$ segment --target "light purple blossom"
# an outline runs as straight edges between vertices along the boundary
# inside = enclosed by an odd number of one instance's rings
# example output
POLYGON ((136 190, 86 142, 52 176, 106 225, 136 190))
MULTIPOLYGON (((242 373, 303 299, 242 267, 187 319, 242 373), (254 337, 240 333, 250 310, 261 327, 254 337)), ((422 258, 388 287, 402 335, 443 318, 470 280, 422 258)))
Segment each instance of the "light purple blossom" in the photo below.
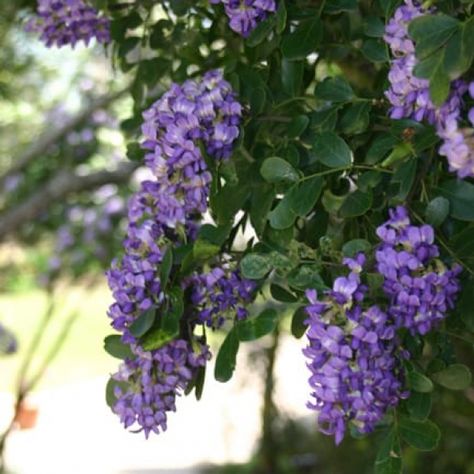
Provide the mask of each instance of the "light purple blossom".
POLYGON ((390 219, 377 229, 377 234, 382 241, 375 253, 377 271, 384 277, 383 289, 389 300, 388 312, 393 319, 397 328, 403 327, 409 329, 412 334, 424 334, 428 332, 447 316, 447 312, 454 307, 456 297, 460 289, 458 276, 462 268, 456 264, 449 268, 439 259, 439 250, 434 241, 434 232, 432 227, 428 225, 416 226, 411 225, 407 211, 404 207, 400 206, 390 212, 390 219))
POLYGON ((229 25, 232 30, 244 37, 248 37, 260 22, 266 19, 268 15, 276 11, 276 4, 275 0, 211 0, 211 3, 217 4, 222 3, 225 9, 226 14, 229 19, 229 25))
POLYGON ((362 305, 368 289, 360 283, 360 275, 366 259, 361 253, 354 259, 345 259, 344 263, 351 271, 347 277, 340 277, 335 280, 332 290, 327 291, 320 299, 315 290, 308 290, 306 294, 309 304, 306 308, 309 318, 307 322, 309 326, 307 333, 309 344, 302 352, 309 359, 308 366, 312 374, 309 380, 312 391, 311 395, 313 399, 307 406, 317 412, 318 427, 321 432, 335 437, 336 445, 341 442, 350 423, 361 433, 371 432, 390 407, 394 407, 406 394, 403 390, 403 375, 400 359, 406 355, 400 351, 395 329, 388 314, 377 306, 373 305, 365 309, 362 305))
POLYGON ((40 34, 40 39, 49 47, 54 46, 61 47, 65 45, 70 45, 73 47, 82 40, 87 46, 94 37, 100 43, 108 43, 110 40, 110 20, 106 17, 102 15, 95 9, 87 4, 82 0, 38 0, 37 17, 31 20, 27 25, 27 30, 36 32, 40 34))
POLYGON ((248 317, 248 312, 246 306, 254 299, 256 287, 256 282, 243 278, 238 270, 231 270, 225 265, 214 268, 206 273, 193 275, 189 280, 185 282, 185 286, 191 288, 190 300, 192 304, 193 317, 197 318, 197 322, 201 323, 216 329, 222 326, 227 319, 234 320, 242 320, 248 317))
POLYGON ((210 357, 210 352, 206 345, 196 342, 193 349, 190 343, 181 339, 169 343, 157 350, 146 352, 142 352, 132 360, 128 359, 122 363, 117 373, 112 376, 115 381, 124 383, 124 386, 116 385, 114 393, 116 401, 112 409, 119 417, 126 428, 138 426, 138 431, 143 431, 148 439, 150 432, 159 433, 167 429, 168 412, 176 411, 176 398, 182 394, 196 374, 198 369, 205 366, 210 357))

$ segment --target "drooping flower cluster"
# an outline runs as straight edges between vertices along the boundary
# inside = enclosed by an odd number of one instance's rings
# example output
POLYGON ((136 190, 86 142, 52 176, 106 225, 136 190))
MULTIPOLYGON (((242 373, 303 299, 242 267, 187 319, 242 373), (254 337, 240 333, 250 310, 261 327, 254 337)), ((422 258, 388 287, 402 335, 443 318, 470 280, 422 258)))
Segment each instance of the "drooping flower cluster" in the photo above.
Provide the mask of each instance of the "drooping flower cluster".
MULTIPOLYGON (((192 334, 195 324, 217 325, 233 311, 239 319, 246 316, 243 304, 249 301, 254 285, 226 268, 215 268, 208 274, 195 274, 181 284, 190 295, 190 309, 184 311, 186 330, 178 338, 150 350, 143 349, 141 340, 131 328, 132 324, 149 309, 154 315, 154 327, 159 326, 166 311, 173 307, 173 302, 162 282, 162 267, 166 253, 170 248, 174 250, 196 239, 199 230, 201 214, 207 211, 211 177, 203 153, 215 160, 224 160, 230 157, 233 144, 238 137, 242 110, 230 86, 219 71, 210 71, 199 80, 189 80, 181 85, 173 84, 170 89, 144 113, 142 148, 146 151, 145 162, 156 179, 142 182, 140 190, 130 199, 123 259, 114 262, 107 275, 115 300, 108 313, 112 320, 112 326, 122 334, 122 342, 129 344, 134 357, 126 360, 113 378, 118 382, 126 382, 126 388, 119 384, 115 390, 116 402, 113 408, 127 428, 137 423, 146 436, 152 431, 158 433, 166 428, 167 411, 175 411, 175 399, 188 385, 199 367, 204 366, 210 355, 208 347, 192 334), (205 293, 213 288, 212 295, 205 293)), ((172 266, 170 280, 174 277, 172 266)))
POLYGON ((38 0, 37 17, 27 24, 27 30, 36 32, 40 34, 40 39, 49 47, 54 46, 61 47, 65 45, 70 45, 74 48, 76 44, 83 41, 87 46, 94 37, 100 43, 108 43, 110 40, 110 20, 82 0, 38 0))
MULTIPOLYGON (((428 80, 419 78, 414 75, 414 69, 417 64, 415 53, 415 44, 408 34, 408 25, 410 21, 422 15, 431 13, 433 9, 425 10, 418 1, 405 0, 405 3, 398 8, 386 26, 384 38, 394 55, 388 77, 391 86, 385 94, 391 104, 390 115, 393 119, 410 118, 417 121, 425 121, 435 126, 439 137, 443 140, 443 144, 439 150, 440 155, 447 157, 450 171, 456 171, 460 178, 474 176, 474 150, 472 120, 468 128, 463 128, 460 124, 463 119, 465 101, 464 96, 469 89, 472 97, 474 97, 474 84, 470 85, 461 79, 453 81, 450 86, 450 94, 444 103, 439 107, 435 106, 431 100, 428 80)), ((467 115, 474 120, 474 112, 472 108, 467 115)))
POLYGON ((136 424, 141 427, 148 439, 150 432, 158 433, 167 429, 167 412, 176 411, 176 399, 186 388, 189 382, 194 378, 199 367, 204 367, 210 356, 207 346, 200 344, 197 351, 192 349, 187 341, 178 339, 154 351, 144 353, 139 357, 123 362, 118 371, 113 377, 117 382, 125 382, 125 387, 117 385, 114 390, 114 394, 117 400, 113 407, 113 411, 118 415, 125 428, 132 427, 136 424))
POLYGON ((362 305, 367 290, 360 280, 360 275, 365 258, 361 253, 355 259, 346 259, 345 264, 352 270, 347 277, 339 277, 334 282, 333 289, 329 291, 319 300, 316 290, 307 290, 307 297, 310 303, 306 308, 309 327, 307 334, 309 346, 302 351, 310 361, 308 365, 312 375, 309 380, 314 400, 307 405, 318 412, 318 426, 321 432, 335 436, 336 445, 342 442, 349 421, 362 433, 367 433, 373 430, 389 408, 395 406, 404 395, 402 374, 400 360, 397 354, 399 345, 394 326, 385 312, 374 304, 366 309, 362 305))
POLYGON ((402 360, 409 357, 409 352, 404 349, 397 334, 397 329, 406 328, 414 335, 424 335, 446 317, 448 311, 452 309, 459 289, 458 276, 462 268, 456 264, 450 269, 440 260, 438 247, 434 243, 434 231, 430 225, 417 226, 411 225, 407 210, 401 206, 390 211, 390 219, 376 230, 381 242, 375 252, 375 270, 384 277, 383 290, 386 296, 385 304, 371 305, 366 286, 360 281, 366 257, 361 253, 354 259, 345 259, 344 263, 350 270, 349 276, 335 279, 332 289, 319 298, 315 290, 308 290, 306 294, 310 304, 306 307, 309 328, 307 332, 309 344, 304 350, 311 373, 310 384, 314 401, 308 406, 317 411, 319 430, 326 434, 334 435, 337 445, 343 438, 349 422, 361 433, 371 432, 388 410, 409 394, 404 389, 402 360))
POLYGON ((276 4, 275 0, 211 0, 211 3, 217 4, 221 2, 224 6, 226 14, 229 19, 229 25, 232 30, 244 37, 248 37, 260 22, 266 19, 268 15, 276 11, 276 4))
POLYGON ((450 269, 438 258, 439 254, 438 246, 434 244, 434 232, 432 227, 428 225, 416 226, 411 225, 406 209, 400 206, 390 212, 390 219, 377 229, 377 234, 382 242, 376 252, 377 270, 384 278, 383 290, 389 299, 389 312, 398 328, 403 327, 409 329, 412 334, 426 334, 438 323, 446 317, 447 311, 453 308, 456 296, 460 288, 457 276, 461 271, 461 267, 457 263, 450 269))
POLYGON ((191 287, 191 293, 190 300, 193 306, 193 313, 195 313, 199 322, 216 329, 221 327, 227 319, 233 319, 235 316, 239 321, 244 319, 249 315, 246 307, 253 299, 256 288, 256 282, 243 278, 238 270, 231 271, 223 266, 214 268, 206 273, 194 275, 186 285, 191 287))
POLYGON ((12 333, 0 322, 0 355, 9 355, 14 354, 17 350, 17 343, 16 339, 12 333))

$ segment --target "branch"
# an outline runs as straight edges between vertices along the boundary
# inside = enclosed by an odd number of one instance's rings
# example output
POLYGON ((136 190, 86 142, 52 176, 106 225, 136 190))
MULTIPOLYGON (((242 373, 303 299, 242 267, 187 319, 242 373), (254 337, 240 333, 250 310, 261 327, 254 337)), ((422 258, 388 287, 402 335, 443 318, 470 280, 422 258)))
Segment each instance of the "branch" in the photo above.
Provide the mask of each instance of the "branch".
POLYGON ((120 91, 114 94, 104 96, 98 99, 85 108, 76 115, 68 119, 58 128, 46 133, 33 142, 13 163, 11 167, 0 177, 0 190, 3 187, 5 179, 9 176, 19 172, 23 169, 38 156, 46 152, 53 145, 76 128, 97 110, 106 107, 125 94, 128 90, 128 88, 120 91))
POLYGON ((64 200, 65 197, 71 194, 94 189, 108 183, 127 183, 133 171, 138 167, 138 163, 125 162, 112 171, 101 171, 84 176, 78 175, 70 170, 61 170, 49 181, 40 189, 27 198, 24 202, 3 214, 0 218, 0 241, 4 240, 7 235, 17 230, 20 226, 26 222, 33 221, 44 212, 55 202, 64 200))

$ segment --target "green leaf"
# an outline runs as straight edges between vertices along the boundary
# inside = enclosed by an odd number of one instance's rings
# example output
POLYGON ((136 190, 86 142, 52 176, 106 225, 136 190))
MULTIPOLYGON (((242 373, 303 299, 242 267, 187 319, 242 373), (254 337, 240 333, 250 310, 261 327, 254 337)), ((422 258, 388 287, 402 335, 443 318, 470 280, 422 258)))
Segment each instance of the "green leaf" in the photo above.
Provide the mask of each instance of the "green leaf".
POLYGON ((145 311, 138 316, 129 327, 130 333, 136 337, 140 337, 144 335, 153 325, 155 321, 156 313, 156 307, 152 306, 151 308, 145 311))
POLYGON ((281 77, 283 89, 284 92, 292 97, 293 97, 299 94, 302 85, 304 69, 304 61, 292 61, 282 58, 281 67, 281 77))
POLYGON ((392 182, 399 183, 399 192, 397 198, 402 201, 405 200, 413 185, 415 179, 417 167, 417 159, 408 159, 399 166, 394 174, 392 178, 392 182))
POLYGON ((160 272, 160 282, 162 289, 166 288, 169 278, 173 264, 173 251, 171 247, 166 249, 166 250, 161 263, 160 272))
POLYGON ((121 335, 110 335, 104 338, 104 348, 107 353, 113 357, 123 360, 133 356, 132 352, 129 345, 125 344, 121 341, 121 335))
POLYGON ((227 335, 217 354, 214 373, 215 379, 220 382, 226 382, 231 379, 231 378, 236 366, 236 358, 239 347, 239 341, 238 334, 236 329, 232 329, 227 335))
POLYGON ((263 178, 268 182, 275 183, 285 181, 296 181, 300 178, 298 172, 294 169, 292 165, 285 160, 281 158, 277 157, 271 157, 266 159, 263 163, 261 167, 260 172, 263 178))
POLYGON ((348 110, 346 110, 341 119, 340 124, 341 130, 346 134, 352 135, 359 134, 365 131, 368 126, 370 121, 370 117, 369 113, 371 108, 370 104, 367 102, 362 102, 351 106, 348 110))
POLYGON ((430 393, 433 389, 433 384, 431 380, 423 374, 419 372, 413 370, 413 371, 408 372, 407 377, 408 384, 411 389, 417 392, 424 393, 430 393))
POLYGON ((272 228, 279 230, 287 229, 293 225, 297 216, 293 211, 290 206, 289 200, 286 195, 269 214, 269 221, 272 228))
POLYGON ((449 213, 449 202, 445 197, 439 196, 429 202, 425 210, 425 215, 427 223, 435 227, 440 226, 445 220, 449 213))
POLYGON ((324 184, 324 180, 320 175, 304 180, 295 185, 288 191, 287 196, 291 210, 298 216, 305 217, 314 207, 320 196, 324 184))
POLYGON ((270 291, 272 298, 276 300, 276 301, 288 303, 295 303, 298 299, 296 296, 284 288, 276 284, 272 283, 270 286, 270 291))
POLYGON ((283 37, 281 45, 281 50, 284 57, 291 60, 303 59, 311 53, 316 51, 316 48, 322 37, 322 25, 320 20, 317 16, 298 24, 292 32, 285 35, 283 37))
POLYGON ((340 213, 342 217, 350 218, 359 216, 364 214, 372 207, 373 196, 371 191, 364 192, 357 190, 352 193, 348 195, 340 209, 340 213))
POLYGON ((472 39, 474 36, 474 16, 473 16, 460 26, 449 40, 446 49, 444 57, 444 68, 449 77, 453 80, 459 77, 470 68, 474 58, 474 48, 472 48, 472 39))
POLYGON ((179 333, 179 329, 177 328, 171 331, 159 327, 157 328, 153 328, 146 333, 140 340, 140 344, 144 350, 149 351, 156 350, 162 347, 170 342, 176 338, 179 333))
POLYGON ((278 7, 275 15, 276 19, 276 33, 281 34, 285 29, 287 21, 287 11, 285 3, 285 0, 279 0, 278 5, 278 7))
POLYGON ((204 261, 209 259, 219 253, 221 246, 213 243, 203 239, 197 239, 193 247, 193 256, 195 260, 200 261, 204 261))
POLYGON ((402 463, 400 443, 398 435, 394 429, 391 429, 382 443, 377 454, 375 464, 375 474, 402 474, 402 463))
POLYGON ((431 409, 431 405, 432 399, 431 394, 426 393, 412 392, 410 396, 407 401, 407 409, 411 418, 419 421, 423 421, 427 419, 430 413, 431 409))
POLYGON ((373 16, 369 16, 365 19, 364 30, 366 36, 377 38, 383 38, 385 31, 385 26, 383 22, 379 17, 373 16))
POLYGON ((301 338, 305 333, 307 329, 305 322, 308 318, 308 314, 306 313, 305 306, 300 306, 293 314, 291 324, 291 333, 297 338, 301 338))
POLYGON ((399 431, 403 440, 416 449, 423 451, 430 451, 436 448, 439 442, 441 435, 439 428, 432 422, 428 420, 422 421, 411 420, 410 418, 404 417, 400 417, 399 424, 399 431))
POLYGON ((430 94, 431 99, 435 105, 440 106, 445 102, 448 97, 450 91, 450 87, 451 81, 446 73, 442 64, 443 56, 441 56, 439 65, 430 79, 430 84, 429 88, 430 94))
POLYGON ((324 100, 336 103, 341 103, 350 102, 355 96, 351 87, 347 81, 341 76, 337 76, 335 77, 329 77, 317 84, 314 93, 317 99, 324 100))
POLYGON ((331 168, 350 167, 352 160, 352 153, 345 141, 333 132, 324 132, 317 135, 313 143, 313 149, 318 161, 331 168))
POLYGON ((295 288, 301 290, 305 290, 309 288, 313 288, 319 291, 327 289, 327 287, 321 277, 316 266, 312 265, 302 265, 292 271, 288 276, 288 283, 290 287, 295 288))
POLYGON ((433 380, 439 384, 449 389, 454 390, 464 390, 470 386, 472 380, 472 376, 470 371, 468 367, 462 364, 453 364, 442 370, 438 372, 432 374, 433 380))
POLYGON ((260 279, 264 277, 267 273, 271 271, 272 267, 269 255, 267 254, 250 253, 250 254, 245 255, 240 264, 242 274, 245 278, 252 279, 260 279))
POLYGON ((260 236, 264 230, 268 214, 270 212, 274 198, 275 193, 272 185, 263 182, 254 188, 251 196, 250 219, 251 223, 255 230, 257 236, 260 236))
POLYGON ((121 388, 123 392, 126 392, 129 387, 129 383, 123 381, 119 381, 112 379, 114 378, 109 378, 106 387, 105 393, 106 403, 108 407, 113 408, 117 400, 115 393, 115 388, 117 387, 121 388))
POLYGON ((416 55, 419 60, 424 59, 443 46, 455 32, 459 25, 459 21, 450 16, 442 14, 431 14, 418 17, 411 21, 408 27, 409 34, 416 43, 416 55))
POLYGON ((338 14, 342 12, 349 12, 357 9, 357 4, 358 4, 357 0, 330 0, 326 2, 324 9, 324 13, 331 14, 338 14))
POLYGON ((342 252, 344 256, 350 257, 354 257, 357 253, 362 252, 368 252, 372 249, 372 245, 367 240, 363 239, 354 239, 345 243, 342 248, 342 252))
POLYGON ((310 120, 307 115, 299 115, 294 117, 288 125, 287 136, 290 140, 298 137, 305 131, 309 124, 310 120))
POLYGON ((474 200, 474 185, 466 181, 453 179, 443 183, 439 188, 441 195, 448 199, 450 204, 450 215, 455 218, 464 221, 474 221, 474 208, 473 204, 474 200))
POLYGON ((246 41, 247 45, 252 48, 258 45, 264 41, 270 34, 275 24, 275 17, 276 16, 272 15, 263 21, 260 21, 256 27, 252 31, 246 41))
POLYGON ((236 325, 239 340, 242 342, 254 341, 274 331, 278 320, 278 313, 273 309, 268 308, 261 312, 257 317, 238 322, 236 325))
POLYGON ((370 39, 363 42, 361 50, 362 54, 370 61, 375 63, 382 62, 386 62, 390 59, 388 51, 387 44, 382 40, 370 39))

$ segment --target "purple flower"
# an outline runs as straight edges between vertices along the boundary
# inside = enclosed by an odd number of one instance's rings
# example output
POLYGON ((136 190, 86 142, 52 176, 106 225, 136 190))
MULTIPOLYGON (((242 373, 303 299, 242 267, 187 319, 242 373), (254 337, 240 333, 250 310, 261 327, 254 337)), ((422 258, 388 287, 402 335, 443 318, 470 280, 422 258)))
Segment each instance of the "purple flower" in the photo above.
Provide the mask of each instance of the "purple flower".
POLYGON ((254 299, 256 287, 255 282, 243 278, 238 270, 231 270, 225 266, 220 267, 216 267, 207 273, 193 275, 188 281, 184 282, 185 286, 191 289, 190 299, 193 313, 199 322, 213 328, 220 328, 227 319, 232 319, 243 320, 249 315, 246 306, 254 299))
POLYGON ((447 311, 453 308, 455 300, 460 288, 458 278, 461 268, 458 264, 449 269, 438 257, 439 253, 438 247, 434 242, 434 232, 432 227, 428 225, 416 226, 411 225, 406 209, 400 206, 390 212, 390 219, 377 229, 377 235, 381 238, 382 242, 376 250, 377 271, 384 277, 383 289, 389 300, 388 312, 393 318, 397 328, 402 327, 409 329, 412 334, 426 334, 447 316, 447 311))
POLYGON ((118 372, 111 377, 119 383, 115 388, 114 394, 117 400, 112 408, 126 428, 138 426, 138 431, 143 431, 148 439, 150 432, 159 433, 167 429, 167 422, 168 412, 176 410, 176 398, 182 394, 196 374, 198 369, 205 366, 210 357, 209 347, 196 342, 194 350, 186 340, 178 339, 167 344, 159 349, 147 352, 140 352, 134 359, 123 362, 118 372))
POLYGON ((40 39, 49 47, 54 46, 61 47, 65 45, 71 45, 73 48, 78 42, 83 41, 87 46, 94 37, 100 43, 108 43, 110 40, 110 20, 100 14, 92 7, 88 5, 82 0, 38 0, 37 17, 27 24, 27 30, 36 32, 40 34, 40 39))
POLYGON ((367 289, 360 284, 360 274, 366 257, 360 254, 354 259, 346 259, 344 263, 351 271, 347 277, 340 277, 334 281, 333 289, 328 291, 319 300, 315 290, 308 290, 306 295, 310 304, 306 307, 309 327, 307 333, 309 344, 302 352, 309 359, 308 366, 311 372, 310 383, 313 401, 307 405, 318 413, 318 427, 321 432, 335 437, 336 444, 341 443, 349 422, 361 433, 370 433, 390 408, 397 405, 400 399, 407 395, 402 389, 403 381, 399 347, 394 325, 390 320, 390 316, 375 305, 363 310, 362 304, 367 289))
POLYGON ((225 11, 229 19, 229 25, 232 30, 244 37, 248 37, 260 22, 266 19, 268 14, 276 12, 276 4, 275 0, 210 0, 213 4, 221 3, 224 5, 225 11))

